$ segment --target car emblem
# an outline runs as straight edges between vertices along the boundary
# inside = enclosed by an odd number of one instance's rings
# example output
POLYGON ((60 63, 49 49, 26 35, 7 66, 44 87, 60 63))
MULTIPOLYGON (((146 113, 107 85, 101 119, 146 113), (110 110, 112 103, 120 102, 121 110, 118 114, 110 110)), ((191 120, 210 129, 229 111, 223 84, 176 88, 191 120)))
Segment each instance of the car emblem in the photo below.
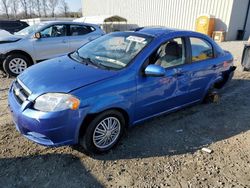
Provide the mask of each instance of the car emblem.
POLYGON ((20 94, 20 89, 15 89, 14 91, 16 96, 19 96, 20 94))

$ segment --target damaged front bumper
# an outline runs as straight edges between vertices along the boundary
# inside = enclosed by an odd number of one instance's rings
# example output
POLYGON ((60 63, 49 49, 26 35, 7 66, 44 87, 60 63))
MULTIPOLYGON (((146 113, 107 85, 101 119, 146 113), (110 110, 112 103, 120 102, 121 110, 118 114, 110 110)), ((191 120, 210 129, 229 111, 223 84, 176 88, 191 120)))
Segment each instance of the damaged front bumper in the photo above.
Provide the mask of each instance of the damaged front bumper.
POLYGON ((84 117, 83 110, 80 109, 76 111, 68 110, 57 112, 44 112, 38 111, 33 109, 30 101, 26 101, 21 105, 16 98, 16 97, 12 88, 9 91, 8 100, 9 104, 9 108, 11 112, 12 118, 17 130, 24 136, 30 140, 42 145, 49 146, 53 146, 72 145, 78 143, 78 137, 79 127, 80 127, 84 117))

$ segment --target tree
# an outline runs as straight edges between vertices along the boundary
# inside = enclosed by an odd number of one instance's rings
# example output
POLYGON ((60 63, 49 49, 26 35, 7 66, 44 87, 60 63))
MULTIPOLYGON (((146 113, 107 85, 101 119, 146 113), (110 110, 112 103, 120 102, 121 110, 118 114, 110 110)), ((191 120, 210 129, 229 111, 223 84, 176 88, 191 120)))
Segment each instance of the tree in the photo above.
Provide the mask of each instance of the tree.
POLYGON ((60 5, 61 3, 61 7, 60 7, 63 12, 64 16, 67 17, 69 12, 69 8, 68 4, 65 0, 61 0, 60 5))
POLYGON ((35 7, 38 13, 38 16, 41 17, 41 7, 42 5, 40 0, 35 0, 34 5, 35 3, 35 7))
POLYGON ((48 0, 48 3, 50 4, 48 4, 50 8, 51 12, 51 16, 54 17, 55 17, 55 10, 58 5, 59 1, 60 0, 48 0))
POLYGON ((35 9, 34 4, 34 0, 28 0, 28 4, 29 14, 30 18, 32 18, 34 7, 35 9))
POLYGON ((47 0, 42 0, 42 6, 44 17, 47 17, 47 8, 48 10, 47 0))
POLYGON ((5 13, 8 19, 10 18, 9 13, 9 0, 1 0, 1 6, 5 13))
POLYGON ((28 18, 28 3, 29 5, 28 0, 20 0, 21 4, 22 7, 26 18, 28 18))
POLYGON ((12 13, 13 14, 16 19, 17 17, 17 15, 20 3, 19 5, 19 1, 13 0, 10 1, 11 5, 11 9, 12 13))

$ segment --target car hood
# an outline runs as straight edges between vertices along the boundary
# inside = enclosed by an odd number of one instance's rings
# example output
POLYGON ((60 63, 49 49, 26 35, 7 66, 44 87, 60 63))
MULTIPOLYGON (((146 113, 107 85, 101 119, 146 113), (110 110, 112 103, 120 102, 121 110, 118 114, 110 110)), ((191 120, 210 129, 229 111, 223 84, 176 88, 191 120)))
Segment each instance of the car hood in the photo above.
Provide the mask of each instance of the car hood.
POLYGON ((30 68, 26 69, 23 73, 18 76, 18 78, 34 95, 38 96, 45 93, 52 92, 63 92, 67 93, 73 90, 95 83, 111 77, 119 73, 117 71, 105 70, 89 65, 82 64, 77 62, 73 60, 67 56, 63 56, 57 58, 45 61, 30 67, 30 68))
POLYGON ((0 44, 3 43, 9 43, 16 42, 25 37, 26 36, 12 35, 11 34, 8 36, 1 36, 0 34, 0 44))

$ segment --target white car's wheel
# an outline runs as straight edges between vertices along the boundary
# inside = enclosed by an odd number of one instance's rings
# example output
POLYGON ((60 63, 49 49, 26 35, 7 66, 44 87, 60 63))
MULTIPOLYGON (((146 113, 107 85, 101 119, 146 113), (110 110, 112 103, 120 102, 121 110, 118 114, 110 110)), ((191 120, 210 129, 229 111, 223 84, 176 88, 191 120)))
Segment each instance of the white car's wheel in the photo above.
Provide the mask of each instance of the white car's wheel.
POLYGON ((23 72, 26 69, 32 64, 30 60, 30 59, 25 56, 21 54, 9 54, 4 61, 3 66, 5 73, 11 76, 16 76, 23 72))

